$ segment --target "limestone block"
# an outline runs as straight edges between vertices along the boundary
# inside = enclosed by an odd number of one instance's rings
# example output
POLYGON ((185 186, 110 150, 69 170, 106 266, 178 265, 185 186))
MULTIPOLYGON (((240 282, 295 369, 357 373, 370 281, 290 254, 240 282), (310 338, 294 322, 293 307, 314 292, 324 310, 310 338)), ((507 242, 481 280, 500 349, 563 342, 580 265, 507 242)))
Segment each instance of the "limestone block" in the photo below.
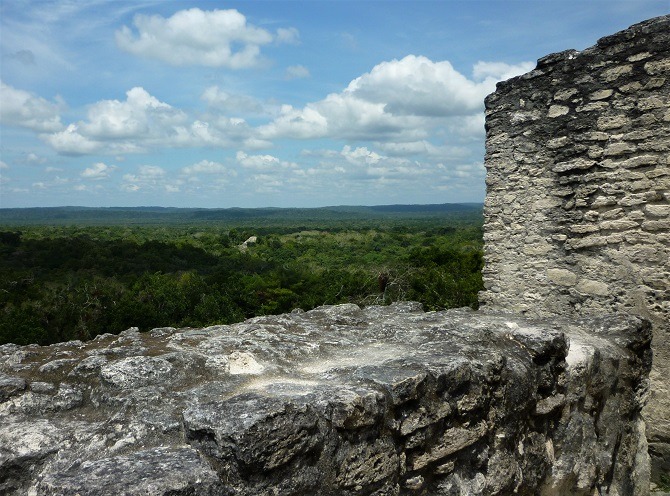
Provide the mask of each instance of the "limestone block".
POLYGON ((609 286, 602 282, 590 279, 580 279, 575 288, 579 292, 593 295, 604 296, 608 295, 610 293, 609 286))
POLYGON ((566 269, 558 268, 551 268, 546 270, 546 275, 549 280, 559 285, 564 286, 572 286, 576 283, 577 279, 577 275, 570 271, 566 269))
POLYGON ((552 167, 552 171, 561 173, 573 170, 585 170, 593 167, 596 163, 595 161, 583 158, 578 159, 568 162, 558 163, 552 167))
POLYGON ((607 88, 609 89, 604 89, 598 90, 590 94, 589 97, 592 100, 601 100, 609 98, 614 92, 614 90, 607 88))
POLYGON ((651 90, 661 88, 665 83, 667 78, 663 78, 657 77, 656 78, 652 78, 644 85, 644 89, 647 90, 651 90))
POLYGON ((646 205, 644 208, 644 212, 648 215, 652 217, 670 217, 670 205, 667 204, 663 205, 646 205))
POLYGON ((624 115, 614 115, 612 116, 607 116, 599 117, 597 121, 597 128, 602 131, 617 129, 629 125, 632 120, 624 115))
POLYGON ((606 246, 607 244, 607 238, 604 236, 594 236, 587 236, 583 238, 570 239, 566 246, 572 249, 579 249, 595 247, 606 246))
POLYGON ((547 115, 547 117, 552 118, 554 118, 562 116, 568 114, 570 110, 569 107, 558 105, 552 105, 551 107, 550 105, 547 115))
POLYGON ((639 223, 631 220, 625 219, 621 219, 617 220, 612 220, 604 221, 599 224, 600 229, 605 230, 628 230, 640 227, 639 226, 639 223))
POLYGON ((607 82, 612 82, 622 77, 622 76, 630 74, 632 71, 632 65, 627 64, 619 66, 604 70, 601 75, 601 78, 607 82))
POLYGON ((554 100, 559 101, 564 101, 568 100, 579 93, 579 90, 575 88, 570 88, 566 89, 558 90, 554 96, 554 100))
POLYGON ((632 55, 627 58, 627 60, 631 62, 635 62, 643 60, 651 57, 652 55, 653 54, 647 51, 644 51, 639 53, 632 55))
POLYGON ((646 111, 655 109, 660 108, 667 108, 668 104, 660 98, 656 96, 652 96, 645 98, 638 100, 638 108, 642 111, 646 111))
POLYGON ((575 109, 577 113, 588 112, 597 112, 601 113, 605 111, 609 106, 609 102, 600 101, 595 102, 591 102, 585 105, 580 106, 575 109))
POLYGON ((637 147, 633 144, 625 142, 621 142, 619 143, 613 143, 606 147, 603 152, 603 156, 617 156, 630 154, 636 151, 637 147))
POLYGON ((657 75, 666 73, 670 72, 670 59, 666 58, 666 59, 655 61, 651 61, 644 64, 644 68, 647 73, 651 75, 657 75))

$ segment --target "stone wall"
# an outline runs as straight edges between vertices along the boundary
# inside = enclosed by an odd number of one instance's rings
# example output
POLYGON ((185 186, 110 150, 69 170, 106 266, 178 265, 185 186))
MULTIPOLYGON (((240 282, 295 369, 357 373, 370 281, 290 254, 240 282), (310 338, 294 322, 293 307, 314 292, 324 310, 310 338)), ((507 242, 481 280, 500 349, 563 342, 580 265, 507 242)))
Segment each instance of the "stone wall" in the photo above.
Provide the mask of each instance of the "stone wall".
POLYGON ((48 347, 0 345, 0 494, 45 496, 188 495, 340 495, 568 495, 645 495, 649 488, 645 438, 640 414, 650 361, 650 326, 637 317, 605 316, 587 319, 534 321, 517 315, 476 313, 468 310, 423 313, 419 304, 406 303, 383 307, 335 306, 278 316, 259 317, 239 324, 201 329, 156 329, 143 335, 131 329, 118 336, 103 335, 88 343, 70 342, 48 347))
POLYGON ((614 35, 600 39, 594 47, 578 52, 571 50, 539 59, 536 70, 498 85, 497 91, 486 99, 486 138, 487 196, 485 206, 485 290, 480 297, 483 307, 502 308, 533 316, 597 314, 616 311, 643 316, 652 322, 654 360, 649 401, 645 411, 652 462, 656 473, 670 473, 670 41, 670 15, 646 21, 614 35))

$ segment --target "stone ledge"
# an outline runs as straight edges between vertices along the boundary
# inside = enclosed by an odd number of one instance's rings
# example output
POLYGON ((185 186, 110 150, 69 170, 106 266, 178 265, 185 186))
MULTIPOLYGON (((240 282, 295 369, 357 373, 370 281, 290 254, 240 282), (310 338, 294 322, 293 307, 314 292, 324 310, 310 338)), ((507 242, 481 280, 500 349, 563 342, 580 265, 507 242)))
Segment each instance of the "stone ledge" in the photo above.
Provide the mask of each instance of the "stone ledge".
POLYGON ((516 315, 458 310, 424 313, 418 304, 404 303, 386 307, 335 306, 278 316, 259 317, 239 324, 201 329, 158 329, 143 335, 132 329, 118 336, 106 335, 88 343, 72 342, 45 347, 4 345, 0 349, 0 491, 4 494, 66 495, 145 494, 268 495, 272 494, 377 495, 408 494, 578 494, 599 489, 634 495, 648 480, 638 449, 645 441, 640 411, 645 396, 650 362, 648 323, 635 317, 611 316, 570 321, 556 318, 539 323, 516 315))

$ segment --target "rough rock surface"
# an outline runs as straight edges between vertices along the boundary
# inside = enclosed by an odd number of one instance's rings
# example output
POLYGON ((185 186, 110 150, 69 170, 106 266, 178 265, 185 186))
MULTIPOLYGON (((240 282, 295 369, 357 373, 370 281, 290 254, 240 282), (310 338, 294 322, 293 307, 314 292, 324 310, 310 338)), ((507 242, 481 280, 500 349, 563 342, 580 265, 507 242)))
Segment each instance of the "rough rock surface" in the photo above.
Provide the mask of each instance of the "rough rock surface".
POLYGON ((644 494, 649 486, 645 466, 646 445, 640 412, 647 385, 651 335, 648 322, 635 317, 611 315, 568 321, 556 318, 540 322, 515 315, 458 310, 424 313, 418 304, 407 303, 384 307, 337 306, 254 319, 239 324, 201 329, 156 329, 143 335, 131 329, 118 336, 103 335, 88 343, 70 342, 46 347, 5 345, 0 348, 0 493, 23 495, 261 495, 526 494, 644 494))
POLYGON ((670 257, 670 15, 646 21, 598 41, 596 45, 581 52, 570 50, 542 58, 532 72, 499 84, 496 92, 486 99, 487 151, 487 196, 485 206, 485 285, 487 289, 479 298, 484 305, 536 316, 597 314, 612 311, 636 314, 652 321, 654 359, 649 400, 645 412, 650 452, 655 475, 670 474, 670 257))

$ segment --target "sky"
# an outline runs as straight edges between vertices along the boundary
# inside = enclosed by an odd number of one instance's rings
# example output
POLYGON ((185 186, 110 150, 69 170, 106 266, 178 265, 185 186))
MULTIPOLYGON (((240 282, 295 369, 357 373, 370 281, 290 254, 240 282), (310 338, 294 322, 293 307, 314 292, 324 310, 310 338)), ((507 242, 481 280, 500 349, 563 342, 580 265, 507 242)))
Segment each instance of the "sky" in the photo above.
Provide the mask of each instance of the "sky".
POLYGON ((593 46, 598 39, 649 18, 670 13, 670 0, 386 0, 237 1, 73 0, 46 1, 0 0, 0 208, 61 206, 284 207, 482 202, 485 194, 484 143, 484 99, 499 81, 533 70, 536 60, 550 53, 593 46))

